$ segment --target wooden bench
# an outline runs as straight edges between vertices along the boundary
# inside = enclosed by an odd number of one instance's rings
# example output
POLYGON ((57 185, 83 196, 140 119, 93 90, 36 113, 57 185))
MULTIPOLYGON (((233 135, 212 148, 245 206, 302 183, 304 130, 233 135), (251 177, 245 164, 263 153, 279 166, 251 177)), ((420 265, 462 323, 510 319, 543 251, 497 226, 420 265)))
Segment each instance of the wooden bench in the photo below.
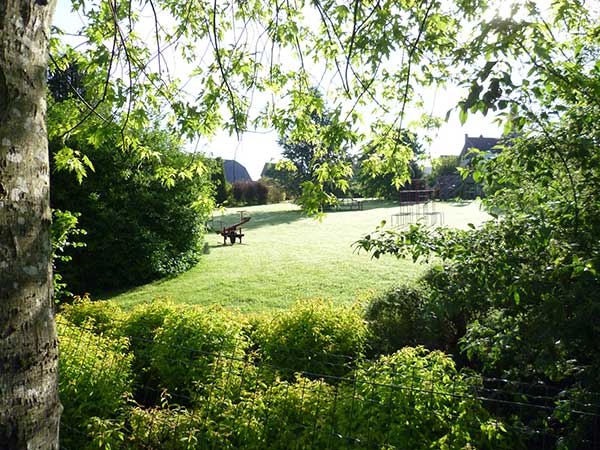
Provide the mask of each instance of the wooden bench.
POLYGON ((224 241, 223 245, 226 245, 228 238, 233 246, 235 243, 236 239, 239 239, 239 243, 242 244, 242 238, 244 235, 242 231, 241 225, 246 223, 252 218, 248 217, 244 217, 237 223, 228 227, 223 228, 220 233, 223 237, 224 241))

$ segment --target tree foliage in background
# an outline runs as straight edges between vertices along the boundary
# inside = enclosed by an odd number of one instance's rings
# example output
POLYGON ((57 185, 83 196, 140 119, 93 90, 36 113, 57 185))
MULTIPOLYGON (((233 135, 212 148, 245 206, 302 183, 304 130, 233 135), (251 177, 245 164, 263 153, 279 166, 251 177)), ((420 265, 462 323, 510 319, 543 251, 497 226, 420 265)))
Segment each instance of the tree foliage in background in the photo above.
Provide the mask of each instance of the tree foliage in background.
POLYGON ((214 187, 214 200, 217 205, 225 205, 231 196, 231 186, 226 179, 222 158, 216 158, 208 163, 211 173, 211 181, 214 187))
MULTIPOLYGON (((397 137, 407 128, 406 117, 409 105, 418 103, 415 86, 432 84, 448 78, 452 65, 448 61, 459 46, 460 21, 471 20, 485 3, 480 0, 464 0, 458 3, 433 0, 422 2, 356 2, 350 6, 328 2, 309 5, 250 2, 184 4, 176 1, 158 1, 149 3, 73 2, 74 9, 88 19, 80 35, 89 43, 77 68, 91 68, 99 73, 95 90, 102 101, 109 100, 113 110, 123 114, 124 147, 136 147, 135 140, 129 140, 127 130, 143 127, 148 124, 154 111, 181 136, 190 140, 211 137, 222 128, 238 136, 257 127, 272 128, 289 143, 309 145, 314 153, 309 170, 302 163, 297 176, 310 173, 311 179, 296 180, 305 184, 298 200, 310 214, 332 200, 331 191, 344 191, 352 174, 352 167, 345 159, 345 149, 377 148, 395 168, 407 163, 411 157, 397 137), (191 82, 181 83, 167 67, 167 50, 177 52, 189 69, 191 82), (252 108, 255 91, 269 91, 272 99, 260 108, 252 108), (147 16, 154 19, 154 40, 142 38, 147 16), (310 74, 316 62, 323 74, 310 74), (324 102, 334 105, 326 110, 324 102)), ((387 163, 371 166, 374 171, 383 176, 390 172, 387 163)), ((88 102, 85 114, 95 115, 96 102, 88 102)), ((65 66, 63 59, 57 57, 53 64, 65 66)), ((61 52, 68 57, 71 50, 63 48, 61 52)), ((101 114, 110 122, 111 114, 101 114)))
POLYGON ((400 190, 413 179, 421 179, 423 172, 418 163, 418 159, 426 152, 423 147, 418 141, 416 135, 404 129, 399 138, 401 142, 397 145, 403 148, 406 155, 402 159, 389 158, 377 148, 369 146, 360 157, 359 162, 360 167, 358 176, 363 196, 368 197, 377 197, 387 199, 397 199, 400 190))
POLYGON ((285 183, 285 190, 295 198, 302 199, 302 194, 310 192, 312 196, 316 187, 326 201, 322 204, 334 203, 336 196, 341 195, 348 187, 347 179, 352 173, 351 162, 348 154, 341 141, 336 142, 335 138, 336 128, 336 122, 339 118, 339 112, 327 110, 321 94, 314 88, 311 92, 314 97, 313 109, 306 112, 309 119, 308 125, 302 121, 289 121, 279 143, 282 148, 283 161, 278 164, 277 172, 287 171, 286 175, 279 177, 280 181, 285 183), (338 174, 335 178, 330 175, 334 173, 338 174))
POLYGON ((459 157, 452 155, 448 155, 432 159, 432 170, 430 178, 434 181, 441 177, 458 174, 459 157))

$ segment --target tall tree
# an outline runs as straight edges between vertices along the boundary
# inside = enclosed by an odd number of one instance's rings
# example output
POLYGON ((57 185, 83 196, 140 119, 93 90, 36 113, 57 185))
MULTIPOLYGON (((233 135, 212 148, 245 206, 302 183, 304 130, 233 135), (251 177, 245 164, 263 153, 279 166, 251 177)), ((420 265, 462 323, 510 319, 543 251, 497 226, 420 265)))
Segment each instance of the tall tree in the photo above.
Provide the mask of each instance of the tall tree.
POLYGON ((57 388, 57 371, 58 353, 56 332, 53 314, 51 264, 48 153, 45 119, 46 105, 47 51, 51 18, 55 7, 55 0, 1 0, 0 5, 0 447, 12 449, 58 449, 58 432, 60 409, 57 388))
POLYGON ((302 193, 303 183, 312 182, 316 180, 319 168, 325 164, 332 165, 349 165, 350 159, 345 148, 341 147, 336 148, 330 145, 322 145, 321 136, 334 126, 333 113, 326 110, 320 112, 313 110, 310 114, 310 120, 311 130, 300 137, 294 135, 299 131, 295 129, 287 130, 284 136, 279 140, 279 144, 282 148, 282 155, 290 164, 291 172, 285 188, 296 197, 302 193))
POLYGON ((368 146, 359 159, 360 167, 358 177, 362 186, 364 196, 371 197, 379 197, 387 199, 397 199, 401 188, 409 183, 411 179, 419 179, 422 175, 422 171, 418 164, 416 159, 424 154, 425 150, 418 140, 416 135, 407 130, 402 130, 398 135, 399 140, 397 148, 402 148, 405 154, 403 158, 397 159, 392 157, 386 158, 376 146, 368 146), (409 163, 405 162, 410 158, 409 163))

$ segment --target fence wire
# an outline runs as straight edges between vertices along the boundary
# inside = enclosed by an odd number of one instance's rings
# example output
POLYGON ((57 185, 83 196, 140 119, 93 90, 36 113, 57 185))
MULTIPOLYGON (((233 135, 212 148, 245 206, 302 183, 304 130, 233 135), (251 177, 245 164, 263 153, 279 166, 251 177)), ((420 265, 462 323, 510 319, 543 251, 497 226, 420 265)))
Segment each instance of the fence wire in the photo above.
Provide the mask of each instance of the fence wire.
POLYGON ((157 342, 147 334, 120 339, 109 339, 110 330, 100 331, 91 325, 74 325, 64 320, 59 323, 61 360, 60 388, 64 409, 61 427, 61 448, 68 450, 91 448, 158 449, 404 449, 429 448, 600 449, 600 395, 585 394, 540 382, 527 382, 450 373, 435 365, 406 367, 390 359, 385 363, 320 352, 312 352, 289 347, 271 349, 271 356, 267 357, 241 337, 215 341, 203 348, 157 342))

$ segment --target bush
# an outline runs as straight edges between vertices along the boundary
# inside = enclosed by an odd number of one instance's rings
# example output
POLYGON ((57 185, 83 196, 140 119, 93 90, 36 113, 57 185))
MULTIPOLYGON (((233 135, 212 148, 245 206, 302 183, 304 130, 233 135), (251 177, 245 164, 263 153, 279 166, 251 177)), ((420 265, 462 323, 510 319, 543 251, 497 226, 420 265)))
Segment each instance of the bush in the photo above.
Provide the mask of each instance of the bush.
POLYGON ((131 366, 132 356, 128 354, 127 341, 122 339, 113 339, 97 335, 83 328, 75 327, 59 315, 57 320, 60 345, 60 353, 59 368, 61 377, 59 386, 61 402, 64 408, 62 415, 61 430, 61 445, 65 448, 82 449, 91 442, 91 436, 87 433, 88 427, 95 418, 109 419, 118 417, 126 406, 127 398, 131 392, 131 366))
POLYGON ((122 311, 115 303, 108 301, 93 301, 87 294, 82 297, 76 296, 72 304, 62 304, 60 309, 61 315, 71 323, 76 326, 84 328, 97 334, 105 334, 109 336, 116 337, 120 336, 118 328, 115 324, 115 322, 119 323, 125 317, 122 311))
POLYGON ((232 188, 233 198, 237 204, 256 205, 266 204, 268 199, 269 187, 267 184, 262 181, 241 181, 233 183, 232 188))
POLYGON ((264 390, 255 391, 254 396, 248 398, 243 402, 234 405, 225 415, 223 422, 234 437, 234 448, 260 450, 265 448, 286 450, 292 448, 332 448, 332 430, 334 426, 332 413, 335 400, 335 388, 321 380, 312 380, 302 377, 298 377, 291 382, 277 380, 264 390))
POLYGON ((356 442, 368 442, 377 448, 438 449, 464 449, 468 448, 489 449, 512 448, 511 443, 502 442, 503 425, 492 420, 480 402, 471 396, 470 389, 481 382, 478 378, 468 378, 458 373, 451 358, 438 351, 429 352, 422 347, 406 347, 392 355, 382 357, 376 361, 363 363, 355 373, 356 384, 344 387, 345 392, 339 392, 338 419, 337 424, 341 435, 353 436, 356 442))
POLYGON ((259 325, 254 337, 259 347, 259 352, 265 360, 284 373, 305 372, 318 375, 341 376, 349 371, 354 358, 364 355, 367 338, 367 327, 358 310, 353 308, 338 307, 328 302, 318 301, 296 303, 289 311, 278 314, 271 322, 266 321, 259 325))
POLYGON ((365 310, 365 316, 369 329, 369 349, 371 355, 389 354, 406 346, 413 346, 422 345, 430 349, 438 349, 448 351, 453 350, 458 339, 453 325, 444 314, 442 302, 433 302, 425 286, 402 286, 391 291, 370 301, 365 310))
POLYGON ((155 130, 138 137, 141 146, 147 146, 161 158, 149 158, 132 149, 119 151, 118 131, 113 135, 106 130, 106 141, 86 140, 91 130, 86 129, 70 139, 67 145, 86 155, 95 166, 80 183, 73 174, 58 169, 57 162, 61 160, 62 143, 50 143, 53 159, 51 187, 52 207, 80 213, 78 226, 86 231, 85 246, 71 249, 72 262, 56 260, 57 269, 70 289, 77 294, 95 289, 117 289, 147 282, 153 279, 186 271, 198 261, 202 252, 203 223, 212 209, 213 189, 207 168, 194 170, 201 162, 195 161, 178 149, 177 144, 167 133, 155 130))
POLYGON ((161 328, 168 316, 180 313, 181 309, 164 299, 158 298, 149 303, 138 304, 127 317, 121 325, 120 334, 129 339, 130 347, 134 357, 132 366, 134 375, 135 396, 137 401, 146 405, 154 405, 159 397, 161 383, 157 369, 153 364, 155 337, 157 330, 161 328))
POLYGON ((205 403, 192 409, 170 404, 164 397, 160 407, 149 409, 133 408, 128 419, 131 431, 126 440, 131 443, 133 448, 187 449, 206 448, 260 450, 264 449, 317 448, 333 448, 326 444, 331 440, 332 406, 335 398, 334 388, 321 381, 313 381, 300 377, 293 382, 276 381, 267 388, 257 383, 252 391, 247 391, 236 402, 229 398, 205 403))
POLYGON ((237 318, 221 309, 196 309, 182 310, 166 315, 162 326, 156 330, 150 353, 152 368, 159 377, 160 386, 172 394, 180 396, 184 400, 188 400, 192 393, 206 389, 225 372, 235 372, 241 363, 247 346, 247 340, 242 334, 242 322, 237 318))
POLYGON ((262 178, 260 181, 266 185, 268 189, 267 199, 267 203, 279 203, 284 201, 287 199, 287 195, 283 187, 274 180, 267 178, 262 178))

